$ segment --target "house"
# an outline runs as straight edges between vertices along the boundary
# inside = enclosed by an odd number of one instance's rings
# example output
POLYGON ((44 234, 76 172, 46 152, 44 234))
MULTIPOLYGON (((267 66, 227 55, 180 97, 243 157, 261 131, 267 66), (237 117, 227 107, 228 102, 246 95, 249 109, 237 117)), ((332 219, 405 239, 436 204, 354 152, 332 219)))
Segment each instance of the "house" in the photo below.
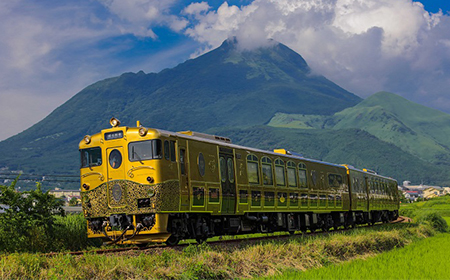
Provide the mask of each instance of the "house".
POLYGON ((422 197, 422 195, 420 191, 404 191, 403 194, 405 197, 407 199, 411 201, 417 201, 418 199, 418 198, 422 197))
POLYGON ((423 190, 423 197, 426 199, 428 199, 436 197, 441 196, 441 190, 438 189, 434 187, 429 187, 423 190))
POLYGON ((58 188, 55 188, 55 189, 48 192, 53 195, 57 198, 63 199, 66 205, 68 205, 71 198, 72 199, 74 196, 81 204, 81 191, 79 190, 62 190, 58 188))

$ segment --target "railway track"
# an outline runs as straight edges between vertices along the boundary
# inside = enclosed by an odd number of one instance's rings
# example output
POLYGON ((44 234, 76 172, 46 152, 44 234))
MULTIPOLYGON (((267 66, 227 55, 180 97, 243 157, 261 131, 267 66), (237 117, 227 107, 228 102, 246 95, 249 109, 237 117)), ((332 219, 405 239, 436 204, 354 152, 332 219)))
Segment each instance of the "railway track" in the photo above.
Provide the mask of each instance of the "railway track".
MULTIPOLYGON (((197 244, 196 240, 191 242, 189 242, 172 246, 168 246, 164 244, 158 244, 152 245, 145 247, 134 247, 118 248, 104 249, 92 251, 84 251, 62 252, 48 253, 43 255, 50 257, 65 254, 77 256, 87 254, 96 254, 100 255, 105 254, 114 254, 123 252, 136 251, 162 250, 169 248, 173 250, 181 251, 186 247, 192 244, 197 244)), ((246 238, 237 236, 237 238, 224 240, 212 241, 207 242, 208 245, 217 246, 228 246, 234 244, 240 244, 243 242, 251 243, 255 243, 264 240, 279 239, 289 239, 291 236, 307 234, 310 235, 327 234, 332 233, 344 232, 353 229, 337 229, 339 230, 327 231, 323 231, 311 232, 305 233, 301 232, 294 234, 280 234, 267 236, 246 238)), ((390 224, 403 223, 410 223, 412 220, 409 218, 400 216, 397 220, 389 222, 390 224)), ((385 224, 383 223, 378 223, 374 225, 363 225, 357 227, 367 227, 380 226, 385 224)))

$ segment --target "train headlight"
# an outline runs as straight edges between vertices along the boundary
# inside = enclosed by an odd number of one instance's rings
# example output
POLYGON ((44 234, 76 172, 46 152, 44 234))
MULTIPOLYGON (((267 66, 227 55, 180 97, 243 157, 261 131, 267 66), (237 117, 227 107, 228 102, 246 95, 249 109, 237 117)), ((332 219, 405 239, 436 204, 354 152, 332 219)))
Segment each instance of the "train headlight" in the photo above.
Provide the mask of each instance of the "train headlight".
POLYGON ((139 135, 141 136, 145 136, 147 134, 148 130, 148 129, 144 127, 140 127, 139 130, 139 135))
POLYGON ((113 118, 110 119, 110 123, 112 127, 116 127, 120 125, 120 121, 117 119, 113 117, 113 118))
POLYGON ((155 190, 152 188, 151 187, 148 191, 148 195, 149 197, 153 197, 155 194, 155 190))
POLYGON ((86 144, 89 144, 91 141, 91 136, 87 135, 85 136, 83 137, 85 138, 83 138, 86 144))
POLYGON ((85 190, 89 190, 90 189, 90 185, 86 183, 85 184, 84 182, 83 187, 85 190))

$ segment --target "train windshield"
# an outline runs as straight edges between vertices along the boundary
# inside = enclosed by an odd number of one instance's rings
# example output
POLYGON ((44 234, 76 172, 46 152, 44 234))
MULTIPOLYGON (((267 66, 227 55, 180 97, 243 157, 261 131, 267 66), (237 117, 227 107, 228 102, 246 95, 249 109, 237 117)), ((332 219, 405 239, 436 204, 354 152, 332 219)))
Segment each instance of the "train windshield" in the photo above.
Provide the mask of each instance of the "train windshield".
POLYGON ((101 147, 95 147, 93 148, 84 149, 80 150, 81 160, 81 168, 96 166, 100 166, 102 163, 101 147))
POLYGON ((154 140, 135 142, 130 143, 128 147, 129 159, 131 161, 140 161, 154 159, 162 159, 162 142, 159 138, 154 140))

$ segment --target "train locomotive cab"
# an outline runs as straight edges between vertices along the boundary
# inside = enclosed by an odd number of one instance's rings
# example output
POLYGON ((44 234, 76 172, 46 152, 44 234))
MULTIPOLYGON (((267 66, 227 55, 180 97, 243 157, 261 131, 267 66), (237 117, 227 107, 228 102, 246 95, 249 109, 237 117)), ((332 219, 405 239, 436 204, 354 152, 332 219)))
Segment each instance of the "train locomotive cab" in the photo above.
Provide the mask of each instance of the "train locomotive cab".
POLYGON ((157 130, 148 129, 141 126, 139 121, 136 128, 120 127, 120 122, 113 118, 111 122, 112 127, 92 136, 85 136, 79 145, 81 160, 81 166, 80 170, 82 205, 84 214, 88 221, 88 238, 103 238, 106 242, 115 243, 132 243, 141 244, 151 242, 165 242, 170 235, 166 230, 167 226, 168 214, 158 213, 162 210, 178 210, 178 201, 167 202, 168 196, 179 187, 169 181, 163 183, 164 179, 161 173, 163 153, 163 143, 167 143, 166 154, 170 158, 171 149, 173 154, 172 161, 164 161, 164 169, 171 170, 173 174, 165 174, 173 178, 176 172, 175 158, 175 141, 169 139, 169 135, 163 135, 157 130), (161 204, 162 198, 166 201, 166 205, 161 204))

